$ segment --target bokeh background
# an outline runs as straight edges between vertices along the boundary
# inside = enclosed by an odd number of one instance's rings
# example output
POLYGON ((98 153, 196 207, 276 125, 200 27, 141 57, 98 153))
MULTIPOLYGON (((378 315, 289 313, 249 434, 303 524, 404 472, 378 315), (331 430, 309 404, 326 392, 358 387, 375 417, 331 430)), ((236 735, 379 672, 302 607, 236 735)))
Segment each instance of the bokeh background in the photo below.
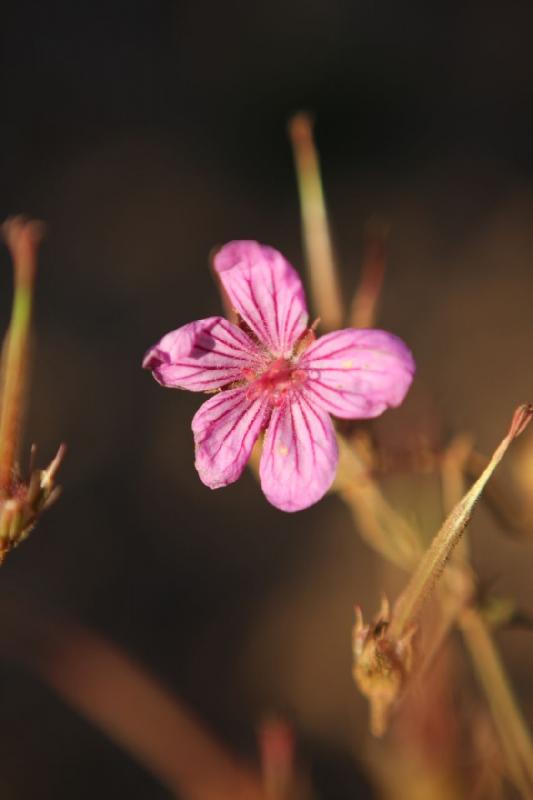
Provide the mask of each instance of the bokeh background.
MULTIPOLYGON (((145 350, 167 331, 193 319, 219 313, 220 301, 207 267, 209 249, 232 238, 255 238, 278 247, 303 271, 298 202, 286 126, 289 115, 302 108, 313 111, 344 292, 348 301, 359 280, 365 222, 375 214, 391 223, 389 261, 379 323, 408 341, 419 363, 416 384, 404 407, 375 427, 392 450, 405 448, 416 422, 430 439, 444 441, 451 432, 471 430, 480 449, 490 451, 501 437, 518 402, 533 398, 533 65, 530 39, 533 11, 531 4, 314 0, 245 2, 21 2, 7 4, 2 13, 2 111, 0 117, 0 216, 25 211, 49 224, 38 281, 33 378, 27 413, 27 444, 36 440, 43 463, 63 439, 70 449, 61 475, 65 493, 28 543, 10 557, 0 574, 0 606, 26 606, 80 621, 114 640, 176 691, 237 754, 255 758, 257 721, 271 711, 290 719, 321 798, 371 797, 356 756, 366 730, 366 710, 350 679, 350 628, 356 599, 372 614, 385 578, 378 560, 357 536, 347 510, 335 496, 298 515, 285 515, 268 506, 249 472, 234 486, 212 493, 201 484, 194 470, 190 420, 201 398, 160 388, 139 366, 145 350)), ((166 798, 169 793, 94 727, 70 710, 31 673, 6 657, 0 664, 0 788, 4 798, 166 798)), ((473 533, 478 571, 530 607, 531 548, 501 537, 482 513, 473 533)), ((533 654, 528 635, 508 633, 500 641, 526 712, 533 710, 529 678, 533 654)), ((11 281, 6 249, 0 255, 0 310, 7 325, 11 281)))

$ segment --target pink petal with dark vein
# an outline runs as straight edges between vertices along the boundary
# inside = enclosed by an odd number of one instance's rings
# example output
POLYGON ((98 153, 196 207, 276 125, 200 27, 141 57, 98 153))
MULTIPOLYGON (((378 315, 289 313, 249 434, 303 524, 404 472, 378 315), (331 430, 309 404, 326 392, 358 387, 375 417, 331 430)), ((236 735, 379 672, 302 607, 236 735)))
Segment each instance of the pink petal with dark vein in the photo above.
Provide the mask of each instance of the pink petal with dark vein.
POLYGON ((302 394, 294 394, 284 405, 274 409, 266 435, 260 465, 261 486, 269 502, 281 510, 292 512, 306 508, 321 499, 333 482, 338 459, 338 453, 335 433, 329 415, 310 401, 302 394))
POLYGON ((401 404, 411 384, 415 370, 413 355, 402 340, 392 334, 380 330, 346 329, 322 336, 304 352, 298 363, 298 368, 307 371, 308 378, 303 388, 310 401, 337 417, 355 419, 376 417, 389 407, 395 407, 401 404))
POLYGON ((222 247, 215 256, 214 267, 233 306, 261 342, 276 356, 288 355, 294 343, 306 328, 308 317, 304 294, 300 278, 292 266, 277 250, 253 241, 233 241, 222 247))
POLYGON ((193 391, 203 391, 219 388, 242 378, 243 370, 253 368, 259 363, 259 352, 255 343, 239 328, 221 317, 212 317, 190 323, 165 335, 158 344, 149 350, 143 361, 143 367, 151 370, 155 379, 165 387, 187 389, 193 391))
POLYGON ((211 398, 202 405, 194 417, 192 423, 196 452, 195 464, 203 483, 213 489, 228 485, 239 478, 249 458, 252 448, 268 418, 268 406, 262 397, 252 401, 247 398, 245 390, 235 389, 222 392, 211 398))

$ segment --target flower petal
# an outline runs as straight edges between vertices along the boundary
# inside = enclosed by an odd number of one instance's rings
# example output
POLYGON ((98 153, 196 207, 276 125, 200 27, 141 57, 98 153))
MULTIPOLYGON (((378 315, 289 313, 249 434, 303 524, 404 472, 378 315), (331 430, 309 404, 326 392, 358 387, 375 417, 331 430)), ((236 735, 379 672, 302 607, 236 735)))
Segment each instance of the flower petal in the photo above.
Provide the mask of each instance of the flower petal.
POLYGON ((265 438, 260 465, 261 486, 268 500, 279 509, 292 512, 306 508, 321 499, 333 482, 338 459, 337 443, 332 423, 328 414, 313 404, 301 393, 293 393, 285 403, 274 409, 265 438))
POLYGON ((253 368, 259 358, 257 346, 241 329, 221 317, 212 317, 187 324, 165 335, 160 342, 148 351, 143 361, 143 367, 150 369, 158 382, 167 387, 187 389, 193 391, 204 391, 219 388, 242 378, 243 369, 253 368))
POLYGON ((233 241, 222 247, 215 256, 214 267, 233 306, 260 341, 275 355, 288 355, 294 343, 306 328, 308 316, 302 284, 297 272, 277 250, 253 241, 233 241))
POLYGON ((196 467, 203 483, 213 489, 230 484, 239 478, 248 460, 254 444, 267 419, 268 407, 262 398, 252 401, 248 399, 244 389, 235 389, 222 392, 206 401, 195 415, 192 422, 196 451, 196 467))
POLYGON ((304 352, 298 363, 298 367, 308 372, 308 379, 303 387, 306 395, 323 409, 340 418, 370 418, 378 416, 388 407, 395 407, 401 404, 411 384, 415 370, 415 363, 410 351, 400 338, 381 330, 363 329, 346 329, 322 336, 304 352))

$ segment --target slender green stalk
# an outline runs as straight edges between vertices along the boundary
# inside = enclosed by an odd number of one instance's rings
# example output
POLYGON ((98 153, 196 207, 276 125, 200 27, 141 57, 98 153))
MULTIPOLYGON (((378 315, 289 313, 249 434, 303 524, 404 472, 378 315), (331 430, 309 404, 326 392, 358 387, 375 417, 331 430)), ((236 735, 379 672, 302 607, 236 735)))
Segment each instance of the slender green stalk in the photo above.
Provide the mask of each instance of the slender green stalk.
POLYGON ((378 485, 372 478, 359 452, 357 443, 350 443, 338 432, 337 439, 339 451, 339 463, 334 488, 348 505, 357 524, 360 535, 370 546, 386 559, 407 572, 411 572, 420 557, 422 549, 417 533, 407 520, 391 506, 378 485))
POLYGON ((488 699, 496 729, 506 761, 510 776, 524 798, 533 798, 533 744, 525 721, 517 705, 493 640, 484 621, 475 609, 469 608, 463 611, 459 618, 458 623, 471 658, 475 671, 488 699))
POLYGON ((424 603, 431 593, 446 564, 470 520, 473 509, 484 487, 507 450, 512 441, 525 429, 533 414, 533 405, 523 405, 516 410, 508 433, 497 448, 485 470, 467 493, 451 512, 440 529, 411 577, 409 582, 397 601, 388 633, 391 639, 399 639, 417 619, 424 603))
POLYGON ((340 295, 321 176, 319 158, 314 142, 311 116, 300 112, 289 121, 289 134, 293 148, 300 200, 303 234, 311 284, 311 289, 315 308, 324 330, 334 330, 341 327, 343 319, 343 307, 340 295))
POLYGON ((14 297, 10 324, 6 339, 3 369, 3 387, 0 416, 0 497, 7 497, 10 493, 19 438, 21 415, 24 397, 25 379, 32 308, 33 291, 37 262, 37 249, 42 236, 42 224, 16 217, 8 220, 3 227, 3 233, 12 256, 14 272, 14 297))

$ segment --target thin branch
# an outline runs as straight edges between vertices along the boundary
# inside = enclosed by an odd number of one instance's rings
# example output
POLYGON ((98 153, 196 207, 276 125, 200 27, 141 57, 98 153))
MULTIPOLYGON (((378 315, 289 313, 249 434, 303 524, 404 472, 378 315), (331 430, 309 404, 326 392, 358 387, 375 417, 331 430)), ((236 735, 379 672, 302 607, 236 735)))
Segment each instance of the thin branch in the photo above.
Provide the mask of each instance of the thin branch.
POLYGON ((504 753, 510 776, 524 798, 533 798, 533 745, 527 725, 519 709, 492 638, 483 619, 475 609, 467 608, 460 615, 458 623, 478 678, 486 694, 491 710, 494 722, 494 726, 504 753))
POLYGON ((69 705, 94 724, 146 768, 177 796, 193 800, 264 800, 260 777, 248 766, 240 762, 215 740, 187 708, 144 669, 113 644, 78 625, 38 621, 35 614, 22 615, 17 610, 7 614, 4 607, 2 622, 8 624, 10 630, 3 630, 0 645, 2 654, 21 662, 56 692, 69 705))
POLYGON ((299 191, 303 234, 311 284, 311 290, 315 310, 321 320, 322 327, 326 330, 334 330, 341 327, 343 319, 343 307, 339 289, 327 212, 322 183, 319 159, 313 136, 313 126, 311 117, 304 113, 298 113, 289 121, 289 134, 293 149, 299 191))

